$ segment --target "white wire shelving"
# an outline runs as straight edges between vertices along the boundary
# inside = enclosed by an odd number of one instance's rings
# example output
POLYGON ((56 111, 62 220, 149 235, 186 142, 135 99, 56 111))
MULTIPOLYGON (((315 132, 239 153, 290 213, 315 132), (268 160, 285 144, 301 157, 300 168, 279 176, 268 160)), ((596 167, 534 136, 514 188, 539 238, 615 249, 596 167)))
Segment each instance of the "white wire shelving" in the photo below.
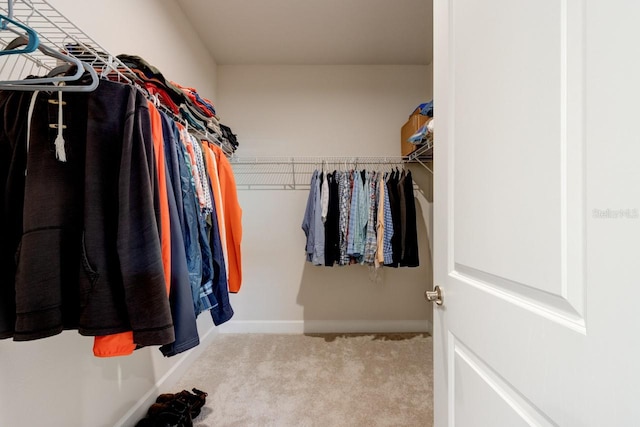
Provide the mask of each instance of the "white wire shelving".
MULTIPOLYGON (((234 172, 237 188, 243 190, 304 190, 309 188, 312 175, 315 170, 323 170, 329 172, 336 170, 364 169, 385 172, 389 172, 395 169, 402 169, 407 162, 417 161, 417 157, 412 160, 406 156, 333 156, 311 157, 291 157, 283 156, 279 157, 239 156, 234 155, 230 159, 234 172)), ((427 160, 423 157, 420 163, 427 160)))
MULTIPOLYGON (((40 41, 50 47, 77 58, 93 67, 101 77, 109 75, 109 79, 133 84, 140 88, 135 82, 136 78, 135 73, 114 55, 110 53, 54 7, 45 0, 12 0, 12 19, 34 29, 38 34, 40 41)), ((37 50, 32 53, 26 54, 17 54, 0 56, 0 80, 19 80, 31 75, 43 75, 60 65, 55 58, 46 55, 37 50)), ((190 127, 190 132, 200 139, 205 139, 220 145, 224 152, 229 156, 234 152, 233 147, 225 142, 221 143, 207 131, 200 131, 190 127)), ((17 37, 16 33, 6 30, 0 30, 0 48, 4 48, 17 37)), ((9 16, 8 2, 0 2, 0 13, 9 16)), ((167 109, 162 109, 176 120, 184 123, 184 120, 167 109)), ((84 4, 89 7, 88 2, 77 2, 84 4)))

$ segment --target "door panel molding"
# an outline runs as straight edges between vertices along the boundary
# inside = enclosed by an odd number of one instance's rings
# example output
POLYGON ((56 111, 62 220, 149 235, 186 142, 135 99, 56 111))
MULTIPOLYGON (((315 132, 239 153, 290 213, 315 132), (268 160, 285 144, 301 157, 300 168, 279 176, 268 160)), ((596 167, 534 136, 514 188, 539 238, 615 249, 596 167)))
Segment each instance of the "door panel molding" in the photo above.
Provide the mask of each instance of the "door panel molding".
MULTIPOLYGON (((557 68, 557 92, 553 101, 559 113, 558 132, 554 132, 557 150, 547 159, 544 152, 540 152, 540 158, 532 160, 541 164, 541 171, 550 166, 558 178, 548 189, 558 195, 553 206, 541 206, 541 209, 554 209, 553 222, 559 231, 552 249, 559 255, 559 265, 548 273, 529 282, 524 276, 496 270, 482 262, 473 263, 475 257, 456 257, 456 215, 455 196, 447 199, 448 221, 448 273, 480 289, 489 290, 495 295, 532 311, 583 334, 586 334, 586 261, 586 214, 585 191, 586 173, 585 144, 584 67, 585 29, 584 16, 585 0, 563 0, 556 2, 549 0, 545 3, 558 13, 557 68)), ((458 192, 464 175, 457 176, 454 158, 457 128, 453 125, 447 128, 447 137, 450 143, 447 147, 447 179, 454 195, 458 192)), ((448 107, 450 117, 454 117, 457 108, 455 92, 456 82, 457 52, 453 48, 449 53, 449 86, 450 92, 448 107)), ((448 13, 448 37, 450 46, 456 47, 455 4, 462 8, 460 0, 448 0, 447 5, 448 13)), ((491 227, 501 230, 494 222, 491 227)), ((542 263, 546 257, 542 254, 542 263)))
POLYGON ((449 332, 448 341, 449 345, 448 378, 449 388, 449 425, 455 425, 456 396, 464 393, 456 390, 457 360, 466 366, 484 383, 495 393, 496 397, 512 410, 526 425, 545 427, 557 427, 558 425, 511 385, 468 347, 464 344, 453 334, 449 332))
POLYGON ((546 292, 537 288, 501 277, 461 264, 455 264, 455 270, 449 275, 452 279, 460 281, 468 285, 550 320, 586 336, 586 327, 584 317, 564 296, 546 292))

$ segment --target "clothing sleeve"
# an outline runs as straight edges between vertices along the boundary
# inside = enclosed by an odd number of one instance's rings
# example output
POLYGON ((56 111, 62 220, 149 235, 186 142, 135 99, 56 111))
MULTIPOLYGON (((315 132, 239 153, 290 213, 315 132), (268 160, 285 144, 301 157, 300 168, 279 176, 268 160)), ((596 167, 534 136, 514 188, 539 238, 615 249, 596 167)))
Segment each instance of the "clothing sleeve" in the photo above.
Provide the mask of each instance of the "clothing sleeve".
POLYGON ((326 223, 328 213, 329 197, 329 177, 328 179, 329 174, 328 173, 324 175, 324 179, 322 183, 321 194, 321 217, 323 224, 326 223))
POLYGON ((319 174, 317 181, 316 179, 314 202, 315 207, 314 224, 314 249, 312 261, 314 265, 320 266, 325 264, 325 258, 324 249, 325 245, 324 224, 321 217, 321 182, 320 184, 321 175, 319 174))
POLYGON ((117 246, 123 283, 124 297, 135 343, 142 346, 168 344, 175 340, 164 276, 160 243, 154 208, 154 194, 157 184, 149 111, 142 95, 136 92, 138 99, 134 114, 129 115, 125 123, 119 178, 119 204, 117 246))
POLYGON ((310 186, 310 190, 308 196, 304 217, 301 227, 305 234, 306 239, 305 252, 307 255, 307 260, 311 262, 311 258, 312 257, 308 256, 313 254, 313 233, 311 232, 313 229, 313 221, 314 199, 314 187, 317 174, 317 171, 314 171, 312 175, 310 186))
POLYGON ((215 153, 218 164, 218 173, 220 180, 220 188, 222 191, 222 202, 224 205, 223 212, 227 238, 227 253, 229 256, 229 271, 227 271, 227 275, 229 282, 229 292, 234 293, 239 292, 242 285, 242 253, 240 247, 242 240, 242 211, 238 197, 238 192, 236 186, 236 180, 233 174, 233 169, 230 162, 225 156, 221 148, 216 145, 212 145, 211 148, 215 153))
POLYGON ((239 202, 234 174, 230 163, 220 148, 216 146, 214 149, 217 155, 220 181, 224 206, 224 213, 229 261, 228 281, 229 283, 229 292, 234 293, 239 292, 242 282, 241 243, 242 237, 242 210, 239 202))

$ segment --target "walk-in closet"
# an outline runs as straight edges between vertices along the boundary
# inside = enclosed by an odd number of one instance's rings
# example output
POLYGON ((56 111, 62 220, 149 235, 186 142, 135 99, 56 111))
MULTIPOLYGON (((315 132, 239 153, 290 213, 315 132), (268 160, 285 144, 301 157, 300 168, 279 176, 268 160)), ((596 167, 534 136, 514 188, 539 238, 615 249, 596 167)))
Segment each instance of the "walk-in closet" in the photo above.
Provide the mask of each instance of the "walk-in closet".
POLYGON ((301 426, 637 426, 640 346, 634 336, 640 291, 635 270, 640 249, 638 139, 640 3, 627 0, 514 1, 510 0, 0 0, 0 427, 301 426))
POLYGON ((170 402, 161 410, 183 414, 162 419, 170 425, 367 425, 377 417, 391 423, 429 425, 432 421, 432 310, 423 293, 432 288, 433 182, 433 139, 408 142, 402 126, 410 122, 428 104, 433 117, 432 1, 426 0, 335 2, 154 0, 80 3, 66 0, 14 0, 0 4, 0 79, 3 139, 2 318, 0 349, 0 426, 133 426, 148 416, 148 425, 160 425, 149 406, 170 402), (315 202, 326 204, 324 215, 315 202), (184 404, 191 409, 187 423, 184 404))

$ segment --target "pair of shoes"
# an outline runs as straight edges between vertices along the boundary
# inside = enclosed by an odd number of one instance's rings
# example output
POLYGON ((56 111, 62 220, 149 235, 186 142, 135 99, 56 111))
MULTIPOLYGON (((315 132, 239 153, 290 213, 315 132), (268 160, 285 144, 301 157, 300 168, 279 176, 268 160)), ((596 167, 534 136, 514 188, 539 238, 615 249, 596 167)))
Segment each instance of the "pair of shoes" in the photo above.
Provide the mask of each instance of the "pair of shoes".
POLYGON ((192 427, 193 425, 190 413, 186 405, 175 402, 169 402, 171 403, 153 404, 149 409, 146 417, 138 422, 135 427, 192 427))
POLYGON ((193 394, 185 390, 175 394, 162 394, 156 399, 156 403, 152 404, 147 412, 147 416, 136 424, 136 427, 193 427, 193 419, 199 415, 206 401, 207 393, 201 391, 194 388, 193 394))
POLYGON ((161 404, 169 402, 179 402, 188 407, 192 419, 195 419, 200 413, 202 408, 206 402, 207 393, 194 388, 192 388, 193 393, 185 390, 175 394, 162 394, 156 399, 156 403, 161 404))
POLYGON ((147 416, 155 422, 154 427, 191 427, 193 426, 191 414, 188 406, 182 402, 176 400, 162 403, 155 403, 149 408, 147 416))

